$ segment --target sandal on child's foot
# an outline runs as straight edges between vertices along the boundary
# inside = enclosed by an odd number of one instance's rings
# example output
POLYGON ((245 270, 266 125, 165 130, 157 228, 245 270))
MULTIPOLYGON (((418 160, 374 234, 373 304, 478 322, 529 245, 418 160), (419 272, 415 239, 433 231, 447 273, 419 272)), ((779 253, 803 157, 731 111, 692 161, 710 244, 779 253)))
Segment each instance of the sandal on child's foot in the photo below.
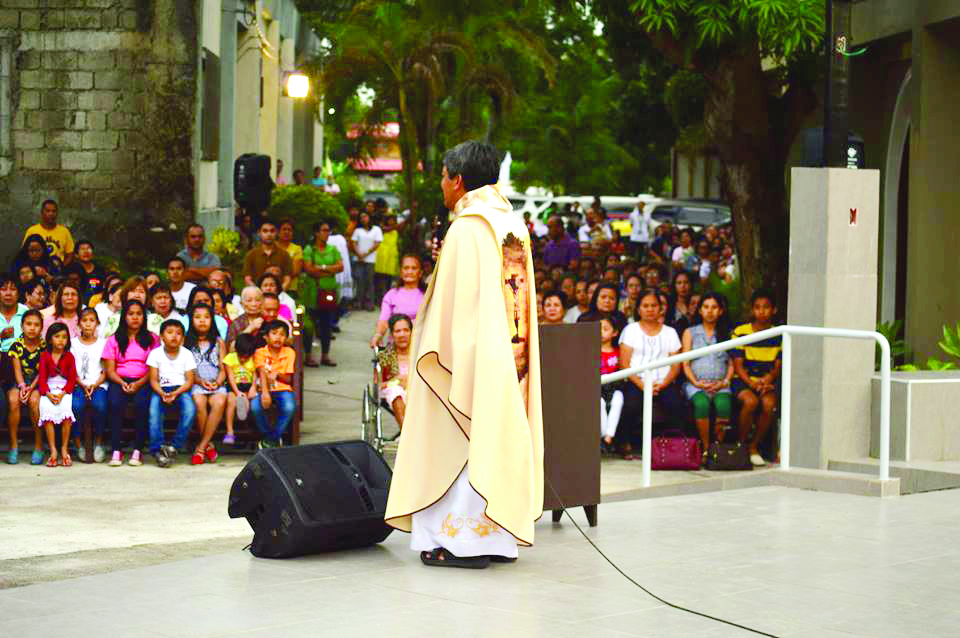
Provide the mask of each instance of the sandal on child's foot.
POLYGON ((213 445, 209 445, 204 454, 206 461, 210 463, 216 463, 219 455, 213 445))
POLYGON ((233 445, 235 442, 235 438, 234 434, 230 433, 228 433, 223 437, 222 444, 227 445, 233 445))
POLYGON ((196 451, 191 458, 191 465, 202 465, 204 462, 204 455, 201 451, 196 451))
POLYGON ((34 449, 31 454, 31 465, 42 465, 44 462, 44 454, 42 450, 38 449, 34 449))
POLYGON ((69 453, 63 453, 61 457, 61 465, 65 467, 70 467, 73 465, 71 457, 69 453))
POLYGON ((444 548, 437 548, 433 550, 420 552, 421 561, 426 565, 431 566, 454 567, 473 569, 482 569, 488 567, 490 563, 490 556, 458 557, 453 554, 444 548))
POLYGON ((58 466, 58 458, 55 456, 51 455, 48 459, 45 465, 49 468, 53 468, 58 466))

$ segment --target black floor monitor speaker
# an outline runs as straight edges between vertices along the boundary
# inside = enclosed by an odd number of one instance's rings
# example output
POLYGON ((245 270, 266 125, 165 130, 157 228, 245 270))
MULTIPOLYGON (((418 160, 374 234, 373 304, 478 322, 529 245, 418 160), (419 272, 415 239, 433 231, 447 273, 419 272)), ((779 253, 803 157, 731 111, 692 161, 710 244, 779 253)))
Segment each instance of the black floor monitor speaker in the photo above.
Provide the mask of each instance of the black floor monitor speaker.
POLYGON ((392 473, 386 462, 364 441, 343 442, 261 450, 247 464, 234 481, 230 494, 228 512, 231 518, 245 517, 255 533, 250 551, 257 557, 278 558, 366 546, 382 542, 393 530, 383 520, 392 473))

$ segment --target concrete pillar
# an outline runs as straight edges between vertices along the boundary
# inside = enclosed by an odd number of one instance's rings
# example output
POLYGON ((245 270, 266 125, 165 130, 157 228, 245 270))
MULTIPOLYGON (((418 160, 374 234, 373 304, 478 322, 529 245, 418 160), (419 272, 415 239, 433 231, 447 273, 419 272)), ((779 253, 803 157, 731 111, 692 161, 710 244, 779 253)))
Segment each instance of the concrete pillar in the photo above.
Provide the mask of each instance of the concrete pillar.
POLYGON ((249 28, 238 36, 235 88, 235 140, 234 159, 241 154, 260 152, 260 135, 261 65, 262 56, 260 41, 254 28, 249 28))
POLYGON ((314 164, 314 123, 315 119, 312 102, 308 100, 295 100, 293 107, 292 160, 287 171, 288 179, 292 174, 294 169, 301 169, 308 173, 314 164))
POLYGON ((277 156, 277 128, 280 93, 280 50, 279 21, 273 20, 267 23, 266 32, 269 55, 262 55, 262 86, 263 98, 260 113, 260 137, 259 152, 271 157, 271 170, 275 169, 275 160, 277 156))
MULTIPOLYGON (((325 154, 324 141, 324 130, 322 121, 312 116, 313 138, 314 142, 313 149, 313 166, 324 166, 325 154)), ((321 102, 321 109, 324 108, 322 100, 321 102)))
MULTIPOLYGON (((865 330, 875 330, 877 299, 879 216, 879 171, 868 170, 792 168, 788 320, 789 324, 865 330)), ((799 467, 826 468, 828 461, 867 457, 870 443, 871 379, 874 369, 874 342, 831 338, 793 337, 791 462, 799 467)))
MULTIPOLYGON (((277 124, 277 159, 282 160, 285 166, 286 179, 291 180, 293 159, 293 125, 294 99, 286 96, 280 91, 277 124)), ((280 50, 280 76, 295 69, 295 40, 291 38, 286 38, 281 41, 280 50)), ((274 162, 274 173, 276 169, 276 162, 274 162)))
POLYGON ((235 148, 235 119, 237 48, 237 22, 233 11, 236 7, 236 0, 221 0, 220 53, 220 95, 218 169, 218 194, 217 201, 218 207, 233 209, 234 204, 233 181, 233 164, 236 157, 235 148))

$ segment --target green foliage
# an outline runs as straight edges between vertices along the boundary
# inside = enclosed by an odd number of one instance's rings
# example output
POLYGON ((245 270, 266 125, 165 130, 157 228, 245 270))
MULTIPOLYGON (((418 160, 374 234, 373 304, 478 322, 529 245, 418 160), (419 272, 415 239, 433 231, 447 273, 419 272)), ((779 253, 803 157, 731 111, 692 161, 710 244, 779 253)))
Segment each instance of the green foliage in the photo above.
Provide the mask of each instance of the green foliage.
POLYGON ((594 34, 589 16, 571 15, 560 22, 551 37, 559 63, 557 83, 552 89, 528 96, 509 126, 509 149, 514 159, 511 176, 521 190, 529 186, 542 186, 558 194, 615 193, 629 194, 650 191, 664 175, 644 176, 639 162, 620 140, 624 124, 625 96, 629 88, 604 50, 603 40, 594 34))
MULTIPOLYGON (((907 355, 907 349, 903 334, 903 319, 890 322, 881 322, 877 324, 876 331, 885 337, 890 345, 891 358, 894 362, 901 359, 907 355)), ((875 369, 879 371, 881 362, 881 352, 879 344, 875 347, 875 369)))
POLYGON ((944 325, 942 330, 943 334, 943 339, 938 342, 938 346, 947 354, 960 359, 960 323, 959 321, 953 329, 948 325, 944 325))
POLYGON ((352 204, 357 204, 362 203, 365 195, 365 190, 356 174, 351 170, 346 170, 334 176, 336 183, 341 189, 336 198, 346 210, 352 204))
POLYGON ((272 193, 271 202, 268 212, 271 218, 278 221, 288 217, 294 220, 296 236, 302 241, 306 241, 311 237, 314 224, 321 222, 331 223, 331 227, 342 233, 349 221, 345 209, 335 197, 311 185, 289 185, 275 188, 272 193))
POLYGON ((220 257, 222 265, 232 272, 239 272, 243 262, 244 257, 244 253, 241 246, 240 235, 237 231, 224 228, 218 228, 213 233, 207 244, 207 249, 220 257))
MULTIPOLYGON (((901 335, 903 327, 903 320, 898 320, 893 322, 880 323, 876 329, 887 338, 891 345, 891 353, 894 358, 905 356, 907 352, 905 343, 901 335)), ((943 352, 955 358, 960 359, 960 321, 953 327, 945 324, 942 329, 943 339, 939 341, 938 345, 943 352)), ((933 371, 956 370, 960 368, 954 361, 943 361, 934 357, 929 357, 925 363, 925 368, 916 364, 906 364, 895 367, 900 371, 920 371, 924 369, 933 371)), ((877 351, 877 369, 879 369, 879 345, 877 351)))
MULTIPOLYGON (((431 219, 443 202, 442 192, 440 188, 440 174, 428 175, 418 171, 414 177, 414 199, 415 207, 421 216, 431 219)), ((409 206, 404 193, 403 177, 398 175, 389 183, 389 189, 401 198, 400 210, 409 206)))
POLYGON ((945 362, 930 356, 926 363, 927 369, 932 371, 955 370, 959 367, 953 362, 945 362))
POLYGON ((821 46, 823 33, 824 5, 823 0, 713 0, 709 2, 690 0, 634 0, 630 8, 639 14, 639 24, 650 33, 667 33, 694 51, 707 51, 718 48, 743 46, 744 41, 757 40, 762 56, 781 60, 814 52, 821 46))
POLYGON ((686 70, 680 70, 670 78, 665 87, 664 94, 664 102, 674 122, 678 129, 683 129, 693 125, 702 124, 703 120, 707 86, 706 81, 702 75, 686 70))
MULTIPOLYGON (((359 2, 341 19, 331 21, 309 11, 316 3, 305 0, 301 3, 311 24, 333 44, 309 65, 334 112, 330 123, 343 131, 356 124, 362 133, 370 131, 383 122, 397 120, 400 125, 399 147, 403 162, 404 194, 407 200, 414 198, 414 177, 419 165, 432 174, 440 150, 472 136, 492 137, 505 114, 511 110, 517 101, 518 83, 530 77, 530 69, 537 66, 552 83, 554 62, 546 53, 539 35, 528 27, 532 19, 544 17, 542 11, 515 10, 492 2, 474 2, 466 13, 459 6, 425 0, 396 2, 359 2), (373 90, 373 100, 357 119, 345 120, 358 106, 355 99, 360 86, 373 90)), ((345 145, 351 157, 361 158, 374 151, 376 141, 371 135, 365 134, 345 145)))

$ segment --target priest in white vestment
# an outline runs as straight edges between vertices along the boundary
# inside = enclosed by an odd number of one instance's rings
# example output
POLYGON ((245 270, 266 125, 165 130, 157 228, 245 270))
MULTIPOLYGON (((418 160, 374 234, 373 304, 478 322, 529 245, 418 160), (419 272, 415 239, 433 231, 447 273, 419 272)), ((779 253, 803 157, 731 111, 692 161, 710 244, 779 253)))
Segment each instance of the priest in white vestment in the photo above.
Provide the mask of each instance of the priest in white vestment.
POLYGON ((444 154, 442 186, 445 203, 455 216, 444 241, 431 282, 416 320, 407 408, 385 518, 390 525, 411 533, 411 544, 426 565, 483 568, 494 562, 512 562, 518 556, 517 545, 530 546, 543 503, 543 450, 538 336, 531 246, 526 225, 496 188, 501 157, 491 145, 470 141, 457 146, 444 154))

